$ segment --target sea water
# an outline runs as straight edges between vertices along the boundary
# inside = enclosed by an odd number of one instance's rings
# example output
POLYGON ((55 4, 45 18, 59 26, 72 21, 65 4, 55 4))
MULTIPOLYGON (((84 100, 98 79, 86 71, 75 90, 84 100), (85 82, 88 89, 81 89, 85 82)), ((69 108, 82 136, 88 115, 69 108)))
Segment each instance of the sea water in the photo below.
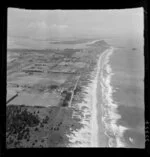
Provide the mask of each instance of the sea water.
POLYGON ((108 52, 108 53, 103 56, 102 70, 100 75, 103 101, 102 100, 103 115, 102 119, 105 129, 105 133, 109 139, 109 144, 108 142, 109 147, 118 147, 143 148, 145 139, 144 132, 144 82, 143 84, 144 76, 144 58, 143 54, 141 50, 135 49, 130 48, 132 47, 122 48, 115 48, 115 47, 108 52))

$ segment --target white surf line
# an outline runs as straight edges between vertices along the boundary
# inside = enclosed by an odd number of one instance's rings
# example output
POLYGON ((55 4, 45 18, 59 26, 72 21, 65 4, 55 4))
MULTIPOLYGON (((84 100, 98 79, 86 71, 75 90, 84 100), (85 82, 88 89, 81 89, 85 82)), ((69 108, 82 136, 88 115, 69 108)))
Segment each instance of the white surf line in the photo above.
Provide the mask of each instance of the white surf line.
POLYGON ((100 146, 98 144, 99 141, 98 136, 98 128, 99 130, 98 123, 98 114, 97 112, 98 108, 97 106, 98 104, 97 99, 98 101, 97 95, 98 81, 101 68, 101 64, 103 56, 111 50, 109 49, 108 49, 104 51, 100 56, 97 62, 96 71, 96 75, 93 81, 92 82, 93 89, 92 92, 92 111, 91 115, 92 113, 91 124, 91 132, 92 130, 91 135, 92 135, 91 144, 92 147, 96 147, 100 146))
MULTIPOLYGON (((103 62, 102 64, 103 60, 107 63, 109 58, 108 58, 113 52, 114 48, 112 47, 103 52, 100 56, 97 62, 97 65, 94 70, 90 75, 91 79, 90 83, 85 87, 83 91, 85 98, 84 97, 84 102, 73 105, 74 108, 83 111, 83 117, 78 116, 78 112, 74 112, 73 117, 79 117, 81 120, 80 124, 84 125, 81 129, 77 130, 72 130, 72 134, 71 135, 67 135, 71 144, 68 145, 68 147, 98 147, 98 131, 99 127, 98 127, 97 102, 97 90, 99 75, 103 67, 102 68, 103 62)), ((105 99, 107 102, 107 107, 109 107, 110 111, 104 108, 103 104, 101 104, 102 116, 101 118, 105 128, 108 130, 113 131, 114 135, 117 136, 116 140, 117 146, 115 147, 124 147, 124 145, 120 140, 121 135, 125 128, 122 126, 117 126, 116 123, 116 119, 118 119, 119 118, 117 113, 115 113, 117 106, 118 105, 114 104, 112 99, 111 98, 112 93, 112 89, 110 85, 110 76, 100 81, 102 90, 102 94, 103 98, 105 95, 105 99), (111 117, 111 123, 105 123, 104 119, 109 117, 110 119, 111 117), (104 85, 103 82, 107 82, 104 85), (107 95, 103 94, 107 93, 107 95)), ((105 131, 106 136, 108 136, 109 138, 108 144, 110 148, 111 147, 114 146, 113 142, 114 142, 113 138, 110 138, 105 131)), ((109 66, 108 65, 107 70, 108 74, 110 72, 111 74, 111 67, 109 66)))
MULTIPOLYGON (((72 105, 73 108, 81 110, 83 113, 83 117, 81 117, 81 120, 80 124, 84 125, 83 126, 81 129, 77 130, 71 130, 72 134, 66 136, 69 138, 70 144, 69 143, 68 147, 98 147, 98 141, 99 143, 98 134, 98 128, 99 130, 98 124, 97 97, 97 91, 98 81, 100 70, 101 69, 100 65, 102 61, 103 56, 111 50, 109 49, 107 49, 101 54, 93 71, 90 75, 91 79, 90 83, 85 87, 84 86, 83 92, 85 97, 83 102, 81 103, 76 104, 72 105)), ((74 112, 73 115, 73 117, 80 117, 78 114, 78 113, 74 112)))
MULTIPOLYGON (((115 139, 111 138, 107 133, 105 130, 105 134, 109 137, 109 139, 108 143, 109 147, 125 147, 124 143, 122 139, 123 132, 128 128, 121 126, 117 126, 116 121, 116 120, 121 118, 122 117, 118 114, 117 113, 117 106, 116 101, 114 104, 112 97, 113 89, 111 85, 110 84, 111 78, 113 74, 111 70, 111 68, 109 64, 108 65, 109 60, 109 56, 112 54, 114 49, 111 50, 113 51, 109 51, 108 54, 107 54, 103 56, 105 60, 103 66, 106 65, 106 70, 109 74, 105 79, 101 73, 101 78, 102 78, 101 82, 102 92, 102 96, 105 102, 107 103, 101 105, 102 108, 103 114, 102 120, 104 124, 106 130, 114 133, 112 134, 117 138, 115 139), (105 122, 106 119, 110 120, 110 122, 105 122), (102 106, 103 105, 103 108, 102 106)), ((103 67, 102 68, 103 70, 103 67)))
MULTIPOLYGON (((110 56, 113 51, 113 47, 109 47, 111 48, 105 50, 100 56, 97 63, 96 70, 96 75, 92 83, 93 88, 91 89, 93 89, 92 94, 92 111, 91 126, 92 126, 91 131, 92 131, 91 133, 92 137, 91 142, 92 147, 98 147, 98 141, 99 143, 98 135, 98 131, 99 127, 98 126, 98 117, 97 108, 98 110, 97 105, 98 105, 97 100, 98 100, 97 95, 97 90, 99 83, 98 85, 98 81, 100 73, 102 66, 101 68, 102 62, 104 60, 102 60, 105 55, 110 56)), ((108 69, 109 71, 111 70, 109 69, 108 69)), ((102 110, 102 105, 101 108, 102 110)))

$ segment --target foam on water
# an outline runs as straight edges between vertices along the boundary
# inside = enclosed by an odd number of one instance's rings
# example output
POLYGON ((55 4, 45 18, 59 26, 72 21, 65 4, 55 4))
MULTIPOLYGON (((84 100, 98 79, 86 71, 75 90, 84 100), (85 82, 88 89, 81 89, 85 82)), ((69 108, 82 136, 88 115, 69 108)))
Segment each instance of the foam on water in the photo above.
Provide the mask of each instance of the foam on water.
POLYGON ((114 48, 112 47, 108 49, 102 53, 97 62, 97 65, 94 70, 91 74, 90 76, 91 80, 89 84, 85 87, 83 87, 84 99, 83 103, 73 104, 72 107, 78 110, 82 111, 82 117, 77 113, 79 112, 74 111, 73 116, 74 117, 76 116, 81 119, 80 124, 84 125, 81 129, 75 130, 71 130, 72 133, 68 135, 70 143, 67 147, 98 147, 98 135, 97 104, 97 95, 96 90, 97 92, 98 79, 100 75, 100 84, 102 92, 102 102, 101 106, 102 112, 102 122, 104 126, 105 131, 105 135, 109 138, 108 145, 110 147, 125 147, 124 141, 123 138, 123 134, 126 129, 128 129, 123 126, 117 125, 117 120, 121 118, 117 111, 118 104, 112 100, 112 93, 115 91, 111 85, 111 78, 113 74, 112 71, 111 67, 109 64, 109 58, 110 56, 113 52, 114 48), (104 78, 104 69, 107 73, 107 76, 106 73, 104 78))
POLYGON ((122 117, 118 114, 117 109, 118 104, 112 100, 112 93, 115 91, 111 85, 111 79, 114 74, 112 71, 111 67, 109 63, 109 59, 110 55, 112 55, 114 48, 112 48, 107 52, 103 56, 104 63, 103 63, 101 72, 100 76, 101 80, 100 82, 102 90, 102 96, 103 100, 102 107, 102 112, 103 114, 102 121, 104 125, 105 130, 105 134, 109 137, 109 141, 108 143, 109 147, 125 147, 123 136, 124 131, 128 129, 124 127, 119 125, 119 127, 117 124, 117 120, 121 118, 122 117), (104 76, 104 71, 106 71, 105 74, 104 76))

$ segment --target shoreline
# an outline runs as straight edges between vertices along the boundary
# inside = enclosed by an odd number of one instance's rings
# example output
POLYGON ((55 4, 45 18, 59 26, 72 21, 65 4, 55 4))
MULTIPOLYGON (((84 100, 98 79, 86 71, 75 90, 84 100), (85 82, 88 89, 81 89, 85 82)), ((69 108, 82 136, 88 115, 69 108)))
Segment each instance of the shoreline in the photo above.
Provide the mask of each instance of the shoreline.
MULTIPOLYGON (((101 75, 103 60, 101 59, 105 58, 108 53, 108 52, 112 49, 108 48, 100 55, 98 61, 97 59, 97 64, 94 71, 90 74, 91 76, 91 81, 88 85, 88 86, 84 88, 85 94, 84 101, 85 99, 86 103, 82 103, 77 105, 78 106, 77 108, 82 106, 87 107, 91 115, 92 116, 89 124, 87 122, 87 126, 88 126, 91 128, 89 133, 89 129, 84 122, 87 120, 83 118, 82 120, 82 124, 84 124, 84 127, 76 132, 75 131, 73 137, 71 134, 70 139, 72 144, 69 146, 80 147, 84 147, 88 146, 88 139, 84 139, 83 134, 87 134, 90 133, 91 134, 90 141, 90 147, 108 147, 108 138, 105 133, 104 126, 102 123, 102 117, 103 115, 102 110, 103 110, 101 105, 100 104, 102 101, 102 91, 100 83, 101 82, 100 77, 100 73, 101 75), (78 141, 82 142, 80 144, 76 144, 73 142, 78 141)), ((83 114, 88 114, 88 112, 82 111, 86 113, 83 114)))
MULTIPOLYGON (((123 133, 126 129, 124 126, 117 125, 117 120, 121 118, 117 111, 118 106, 113 100, 112 94, 114 90, 111 84, 111 78, 114 73, 112 71, 111 67, 109 63, 110 57, 112 54, 114 50, 114 49, 112 46, 111 48, 106 50, 100 57, 100 64, 99 83, 99 87, 97 91, 97 96, 99 92, 101 93, 100 95, 101 99, 99 99, 100 102, 103 101, 103 96, 105 97, 105 101, 103 103, 105 104, 98 105, 99 107, 99 116, 97 117, 101 117, 97 119, 99 119, 99 126, 101 126, 102 127, 98 129, 100 133, 104 130, 103 133, 108 138, 104 138, 107 139, 107 147, 125 147, 125 146, 121 138, 123 133), (107 73, 108 74, 103 74, 103 73, 107 73), (105 113, 102 112, 105 110, 105 113), (105 72, 102 71, 104 70, 105 72), (109 120, 108 122, 106 121, 109 120), (101 129, 103 130, 100 130, 101 129)), ((99 134, 99 139, 102 138, 101 135, 102 134, 99 134)))
POLYGON ((108 143, 109 139, 105 134, 104 126, 102 122, 102 118, 103 114, 102 111, 103 111, 101 103, 102 103, 102 88, 100 83, 101 83, 100 75, 102 70, 102 62, 103 56, 104 58, 106 54, 107 55, 109 49, 106 49, 100 56, 99 60, 98 61, 99 63, 98 64, 99 68, 97 85, 96 91, 97 93, 97 102, 96 106, 98 111, 97 117, 98 125, 98 146, 101 147, 108 147, 108 143))

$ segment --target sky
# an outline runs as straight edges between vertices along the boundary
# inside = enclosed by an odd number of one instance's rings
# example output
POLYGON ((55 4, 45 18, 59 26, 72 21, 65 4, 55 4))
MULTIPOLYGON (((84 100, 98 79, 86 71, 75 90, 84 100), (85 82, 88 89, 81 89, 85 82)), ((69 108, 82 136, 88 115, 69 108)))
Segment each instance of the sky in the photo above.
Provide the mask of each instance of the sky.
POLYGON ((128 9, 112 10, 30 10, 13 8, 9 8, 8 11, 8 28, 7 26, 8 37, 20 37, 24 38, 43 39, 63 38, 68 37, 88 36, 93 35, 101 36, 122 35, 131 35, 129 36, 141 35, 143 32, 143 8, 128 9))

